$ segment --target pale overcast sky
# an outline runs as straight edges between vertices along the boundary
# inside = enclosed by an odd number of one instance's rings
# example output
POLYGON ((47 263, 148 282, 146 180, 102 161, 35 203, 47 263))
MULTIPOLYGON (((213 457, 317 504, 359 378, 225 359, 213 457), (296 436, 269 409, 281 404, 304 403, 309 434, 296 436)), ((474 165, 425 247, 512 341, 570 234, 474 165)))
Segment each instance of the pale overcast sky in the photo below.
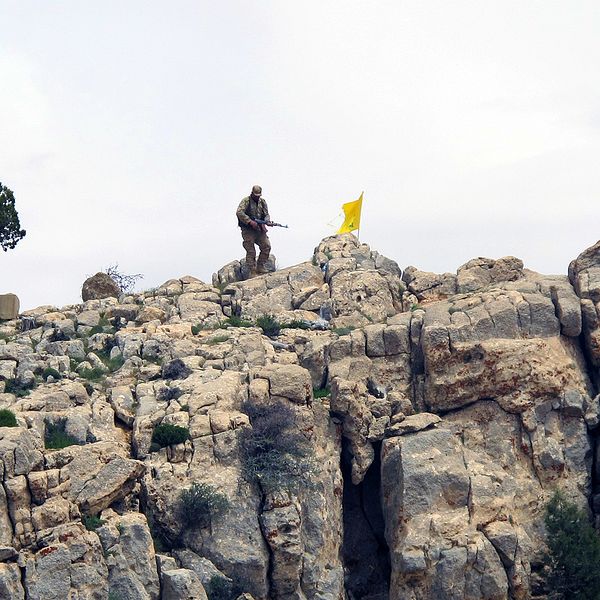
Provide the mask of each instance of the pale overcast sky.
POLYGON ((273 219, 290 225, 290 230, 270 230, 279 268, 307 260, 320 239, 332 233, 341 204, 364 194, 362 240, 400 264, 437 272, 452 271, 474 256, 519 256, 531 270, 565 274, 570 260, 600 238, 600 3, 595 0, 547 0, 293 1, 0 0, 0 181, 13 190, 26 236, 12 252, 0 253, 0 293, 16 292, 23 308, 77 302, 84 277, 118 261, 123 272, 145 274, 140 290, 189 273, 208 282, 215 269, 244 254, 233 211, 255 182, 261 185, 273 219))

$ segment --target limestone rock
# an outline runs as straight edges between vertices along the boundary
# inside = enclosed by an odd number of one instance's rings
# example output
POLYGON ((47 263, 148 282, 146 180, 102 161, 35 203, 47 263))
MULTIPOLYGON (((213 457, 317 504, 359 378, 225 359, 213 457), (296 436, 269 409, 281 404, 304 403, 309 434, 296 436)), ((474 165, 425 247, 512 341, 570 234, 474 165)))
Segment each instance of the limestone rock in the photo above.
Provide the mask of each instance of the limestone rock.
MULTIPOLYGON (((212 283, 214 287, 223 287, 235 282, 246 280, 249 276, 249 270, 246 264, 246 258, 241 258, 243 259, 233 261, 225 265, 212 275, 212 283)), ((274 272, 276 269, 276 257, 271 253, 265 266, 266 272, 274 272)))
POLYGON ((103 600, 106 596, 106 581, 108 574, 101 547, 97 536, 85 530, 81 524, 70 524, 49 531, 46 537, 42 539, 42 548, 33 555, 26 558, 24 579, 28 598, 35 600, 61 600, 71 597, 84 598, 88 600, 103 600))
POLYGON ((121 290, 115 281, 108 275, 102 272, 99 272, 85 280, 82 287, 82 298, 84 302, 95 299, 101 299, 111 297, 117 298, 121 295, 121 290))
POLYGON ((153 542, 145 517, 141 514, 128 513, 122 516, 111 516, 107 524, 100 533, 104 550, 108 555, 107 563, 108 569, 108 584, 109 590, 113 595, 142 600, 160 600, 160 587, 153 542))
POLYGON ((312 382, 309 372, 305 369, 296 365, 273 365, 261 369, 258 373, 258 377, 269 380, 269 393, 273 397, 285 398, 297 404, 307 404, 311 402, 312 398, 312 382))
POLYGON ((583 252, 569 265, 569 278, 577 294, 581 300, 584 336, 588 353, 591 361, 596 370, 594 379, 599 380, 600 366, 600 241, 583 252))
POLYGON ((261 526, 265 539, 269 545, 273 560, 274 568, 272 574, 273 593, 278 597, 299 597, 299 588, 302 566, 301 521, 298 509, 290 503, 288 506, 275 507, 268 511, 263 512, 261 516, 261 526))
POLYGON ((465 534, 463 524, 470 521, 469 508, 470 480, 459 444, 450 431, 430 430, 416 435, 385 440, 382 452, 382 476, 384 511, 386 522, 386 536, 391 550, 392 562, 391 596, 398 599, 412 593, 416 598, 426 598, 431 594, 439 598, 469 597, 505 599, 508 591, 508 581, 502 564, 491 543, 480 533, 475 530, 465 534), (434 563, 431 567, 423 560, 426 554, 434 563))
POLYGON ((13 563, 0 563, 0 598, 5 598, 8 600, 25 600, 25 592, 21 584, 21 571, 18 565, 13 563))
POLYGON ((42 455, 43 444, 40 436, 36 432, 18 427, 14 428, 4 427, 0 427, 0 471, 3 475, 4 479, 21 475, 25 475, 41 467, 43 462, 43 453, 42 455))
POLYGON ((96 514, 109 506, 116 500, 125 496, 145 470, 143 464, 133 460, 116 457, 99 470, 95 477, 87 482, 76 498, 77 503, 86 514, 96 514))
POLYGON ((284 312, 293 310, 298 307, 301 299, 324 284, 322 271, 310 263, 304 263, 295 267, 284 269, 245 281, 232 284, 225 288, 223 293, 224 306, 230 307, 234 314, 239 315, 246 319, 253 319, 268 314, 279 315, 284 312))
POLYGON ((428 428, 442 421, 441 418, 437 415, 429 413, 419 413, 405 418, 400 422, 388 427, 385 432, 386 437, 391 437, 397 435, 402 435, 410 433, 414 433, 428 428))
POLYGON ((402 279, 407 285, 408 291, 416 296, 419 301, 426 301, 437 300, 449 297, 457 293, 456 275, 446 273, 439 275, 434 273, 421 271, 412 266, 410 266, 405 269, 402 279))
POLYGON ((196 553, 186 549, 177 549, 172 552, 182 568, 192 570, 198 577, 204 587, 208 586, 212 578, 221 578, 228 582, 231 582, 211 561, 206 558, 198 556, 196 553))
POLYGON ((20 305, 19 298, 14 294, 0 294, 0 321, 5 320, 11 320, 17 318, 19 311, 20 305))
POLYGON ((518 279, 523 276, 523 263, 520 259, 510 256, 495 260, 481 257, 471 260, 457 269, 457 289, 458 293, 472 292, 492 284, 505 281, 513 281, 518 279))
POLYGON ((194 571, 186 569, 174 569, 163 573, 161 579, 162 589, 161 600, 209 600, 200 580, 194 571))

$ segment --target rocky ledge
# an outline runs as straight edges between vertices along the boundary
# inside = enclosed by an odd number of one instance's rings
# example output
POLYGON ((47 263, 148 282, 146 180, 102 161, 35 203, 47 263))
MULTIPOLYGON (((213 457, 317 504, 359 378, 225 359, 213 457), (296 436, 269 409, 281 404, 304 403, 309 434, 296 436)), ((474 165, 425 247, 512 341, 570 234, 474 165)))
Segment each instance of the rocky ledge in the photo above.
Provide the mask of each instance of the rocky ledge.
POLYGON ((599 415, 600 335, 600 242, 571 262, 568 276, 545 276, 526 270, 518 258, 473 259, 452 274, 433 274, 399 266, 348 234, 324 239, 306 263, 241 282, 243 268, 237 261, 221 269, 209 285, 190 276, 172 280, 151 291, 59 308, 44 306, 0 323, 0 511, 0 598, 37 600, 188 600, 208 598, 283 599, 520 599, 544 596, 540 561, 545 548, 544 506, 557 488, 583 508, 600 506, 594 457, 599 415))

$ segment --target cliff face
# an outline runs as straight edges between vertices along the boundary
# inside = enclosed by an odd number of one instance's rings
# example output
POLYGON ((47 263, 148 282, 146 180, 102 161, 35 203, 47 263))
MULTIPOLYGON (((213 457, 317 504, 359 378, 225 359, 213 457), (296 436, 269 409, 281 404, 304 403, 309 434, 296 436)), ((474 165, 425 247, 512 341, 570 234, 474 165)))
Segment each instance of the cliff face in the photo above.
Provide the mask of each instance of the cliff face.
POLYGON ((243 270, 235 263, 216 273, 212 286, 186 276, 144 293, 64 307, 40 307, 0 326, 0 406, 16 414, 17 427, 0 427, 0 598, 35 600, 94 599, 168 600, 206 598, 205 588, 216 599, 218 581, 257 599, 520 599, 544 595, 539 575, 544 544, 544 505, 558 487, 582 506, 595 505, 595 432, 600 420, 599 398, 595 394, 600 368, 600 243, 582 253, 569 267, 569 277, 540 275, 523 269, 519 259, 474 259, 452 274, 437 275, 399 266, 347 234, 322 240, 310 262, 245 281, 233 281, 243 270), (260 414, 271 418, 276 438, 294 440, 302 446, 299 475, 275 485, 248 476, 247 439, 259 430, 260 414), (195 523, 182 512, 181 493, 197 482, 228 496, 227 511, 195 523), (188 428, 189 440, 159 448, 152 434, 161 423, 188 428), (268 313, 290 326, 269 338, 257 326, 239 327, 268 313), (53 450, 52 434, 68 435, 75 444, 53 450))

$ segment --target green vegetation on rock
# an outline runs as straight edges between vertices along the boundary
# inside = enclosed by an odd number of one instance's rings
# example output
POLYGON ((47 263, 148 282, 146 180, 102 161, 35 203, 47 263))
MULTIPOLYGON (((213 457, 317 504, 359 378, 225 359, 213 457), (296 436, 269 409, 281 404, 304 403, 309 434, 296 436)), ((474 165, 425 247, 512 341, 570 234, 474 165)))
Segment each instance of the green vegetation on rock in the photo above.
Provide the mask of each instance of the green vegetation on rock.
POLYGON ((312 451, 307 439, 299 429, 295 412, 286 402, 275 401, 267 405, 254 405, 249 402, 245 403, 244 410, 249 416, 252 426, 241 429, 239 436, 239 445, 244 476, 249 481, 256 482, 266 491, 275 491, 285 489, 297 489, 301 483, 305 486, 315 468, 312 451))
POLYGON ((152 436, 152 443, 158 445, 160 448, 185 442, 185 441, 189 439, 189 430, 186 428, 170 424, 160 424, 155 427, 152 436))
POLYGON ((193 483, 190 488, 183 490, 180 496, 179 503, 180 515, 183 522, 187 527, 205 527, 210 523, 211 519, 225 512, 229 508, 230 504, 227 496, 221 493, 213 485, 202 483, 193 483))
POLYGON ((65 431, 66 423, 66 419, 60 419, 59 421, 55 422, 46 421, 45 433, 44 440, 46 449, 62 449, 69 446, 78 444, 77 440, 65 431))
POLYGON ((18 425, 16 418, 13 412, 8 409, 0 409, 0 427, 17 427, 18 425))
POLYGON ((20 398, 29 395, 30 391, 36 387, 35 381, 24 383, 16 379, 8 379, 5 383, 5 393, 11 393, 20 398))
POLYGON ((561 492, 556 492, 547 506, 545 520, 548 549, 546 586, 551 600, 598 600, 600 596, 600 536, 590 523, 586 512, 565 498, 561 492))

